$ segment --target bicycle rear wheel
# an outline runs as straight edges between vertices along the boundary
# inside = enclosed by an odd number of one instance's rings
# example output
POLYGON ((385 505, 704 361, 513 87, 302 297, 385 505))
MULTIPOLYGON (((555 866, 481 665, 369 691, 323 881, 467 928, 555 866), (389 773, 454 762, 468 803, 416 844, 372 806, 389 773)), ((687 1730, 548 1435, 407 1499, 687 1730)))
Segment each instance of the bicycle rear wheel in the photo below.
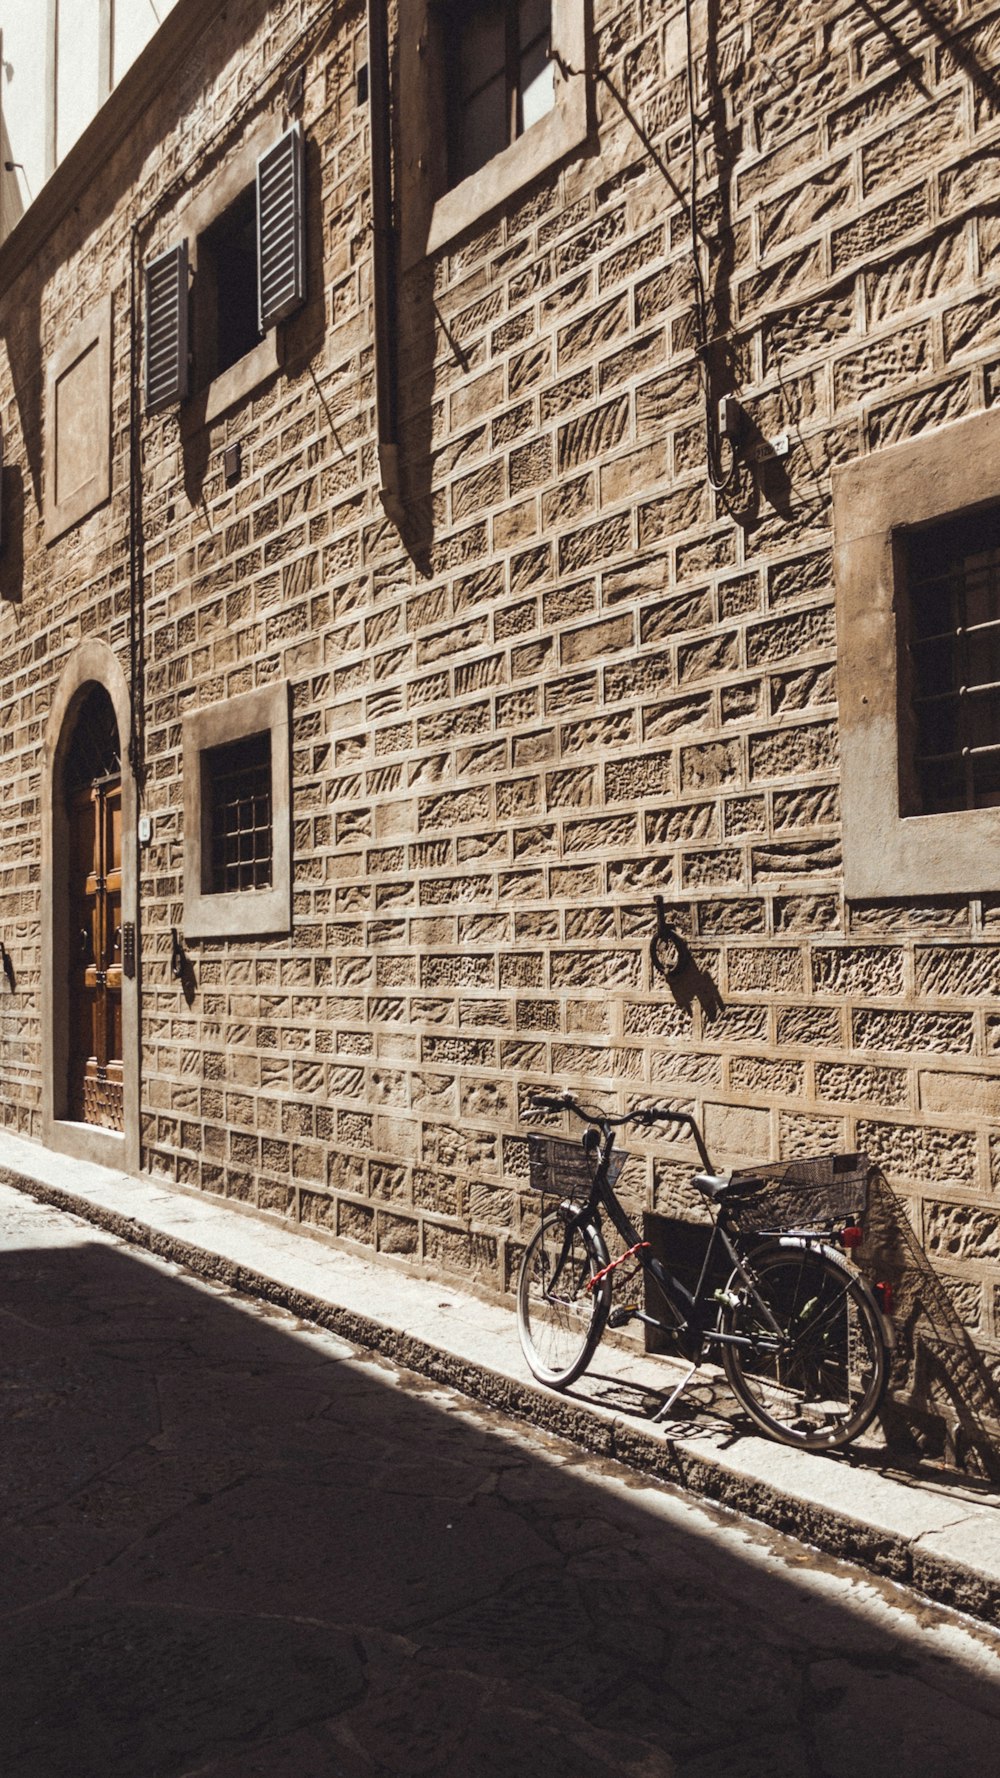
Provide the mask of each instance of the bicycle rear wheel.
POLYGON ((749 1338, 751 1346, 723 1346, 724 1371, 735 1396, 763 1431, 783 1443, 811 1450, 843 1447, 867 1428, 882 1401, 887 1379, 886 1345, 878 1311, 865 1283, 832 1251, 792 1238, 758 1250, 746 1262, 756 1282, 756 1294, 749 1292, 737 1272, 730 1279, 729 1293, 740 1300, 725 1311, 722 1330, 749 1338), (765 1307, 778 1325, 777 1335, 764 1312, 765 1307))
POLYGON ((587 1225, 570 1228, 566 1214, 561 1207, 546 1214, 523 1254, 517 1285, 517 1321, 521 1347, 534 1377, 554 1388, 566 1388, 585 1370, 601 1337, 610 1307, 610 1281, 605 1279, 590 1289, 590 1280, 608 1264, 608 1254, 598 1230, 587 1225))

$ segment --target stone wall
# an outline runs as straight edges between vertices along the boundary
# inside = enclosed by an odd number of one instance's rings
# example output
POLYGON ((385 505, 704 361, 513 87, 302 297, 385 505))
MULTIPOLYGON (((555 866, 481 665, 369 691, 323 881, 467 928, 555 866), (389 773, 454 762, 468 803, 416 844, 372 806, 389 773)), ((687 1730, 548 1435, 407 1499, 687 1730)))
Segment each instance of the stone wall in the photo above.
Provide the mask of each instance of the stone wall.
MULTIPOLYGON (((790 454, 745 468, 722 495, 706 479, 704 388, 694 341, 683 10, 649 0, 596 0, 592 146, 401 281, 402 449, 410 524, 404 541, 376 498, 366 112, 355 84, 365 53, 362 9, 346 5, 306 57, 302 114, 308 141, 311 303, 287 329, 285 373, 246 405, 192 438, 172 413, 142 423, 146 788, 155 837, 141 856, 144 1164, 173 1179, 495 1288, 506 1287, 533 1204, 524 1188, 527 1093, 555 1081, 615 1106, 664 1096, 698 1112, 717 1162, 863 1146, 882 1163, 977 1347, 995 1362, 1000 1334, 1000 898, 986 895, 846 904, 841 879, 830 467, 986 407, 1000 380, 998 6, 938 1, 934 8, 711 0, 696 16, 697 189, 703 277, 717 341, 706 356, 712 395, 735 390, 760 440, 788 432, 790 454), (169 973, 170 927, 181 923, 181 717, 218 699, 287 678, 294 698, 294 932, 283 941, 189 941, 194 987, 187 999, 169 973), (673 996, 647 958, 654 894, 664 894, 702 972, 688 995, 673 996), (226 485, 223 447, 240 442, 242 479, 226 485)), ((254 29, 255 5, 229 6, 204 66, 197 56, 5 305, 3 428, 24 495, 23 593, 0 606, 0 744, 3 754, 0 927, 17 966, 17 994, 0 996, 0 1105, 10 1128, 38 1132, 38 802, 41 730, 57 672, 81 634, 101 634, 128 660, 128 229, 156 205, 154 235, 166 243, 176 190, 212 170, 200 144, 280 87, 312 9, 287 3, 254 29), (116 267, 114 492, 111 505, 47 551, 41 542, 39 374, 65 315, 84 310, 116 267)), ((634 1207, 682 1212, 685 1151, 636 1142, 628 1189, 634 1207)))

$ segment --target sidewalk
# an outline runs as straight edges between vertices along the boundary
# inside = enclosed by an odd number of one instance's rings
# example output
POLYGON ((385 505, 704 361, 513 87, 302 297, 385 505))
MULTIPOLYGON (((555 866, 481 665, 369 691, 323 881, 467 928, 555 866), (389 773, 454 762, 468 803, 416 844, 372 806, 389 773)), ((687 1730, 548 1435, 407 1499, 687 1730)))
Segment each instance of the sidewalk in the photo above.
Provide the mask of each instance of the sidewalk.
POLYGON ((673 1483, 994 1624, 1000 1617, 1000 1499, 996 1491, 927 1465, 918 1473, 894 1468, 877 1443, 834 1457, 795 1451, 745 1433, 724 1417, 733 1410, 723 1386, 701 1385, 684 1396, 665 1425, 651 1419, 682 1372, 667 1361, 604 1340, 588 1373, 563 1395, 536 1386, 522 1358, 511 1306, 483 1300, 447 1281, 414 1277, 391 1262, 373 1260, 258 1215, 177 1190, 151 1177, 138 1178, 57 1155, 19 1138, 0 1133, 0 1180, 210 1279, 286 1308, 433 1380, 450 1384, 489 1407, 538 1424, 590 1451, 673 1483))

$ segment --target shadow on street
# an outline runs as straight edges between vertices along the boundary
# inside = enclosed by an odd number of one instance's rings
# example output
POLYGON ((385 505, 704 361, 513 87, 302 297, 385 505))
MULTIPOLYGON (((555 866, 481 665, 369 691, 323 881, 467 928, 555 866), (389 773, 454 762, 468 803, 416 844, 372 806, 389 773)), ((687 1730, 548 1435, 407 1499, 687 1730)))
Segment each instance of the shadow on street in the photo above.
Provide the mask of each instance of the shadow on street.
POLYGON ((612 1778, 861 1778, 894 1770, 913 1778, 983 1778, 994 1772, 1000 1714, 996 1649, 980 1631, 980 1662, 956 1662, 937 1613, 884 1605, 867 1615, 852 1602, 851 1585, 818 1586, 822 1558, 672 1501, 659 1511, 644 1485, 498 1422, 450 1394, 351 1353, 342 1343, 110 1243, 86 1240, 0 1253, 0 1329, 3 1341, 3 1635, 0 1662, 5 1778, 612 1778))

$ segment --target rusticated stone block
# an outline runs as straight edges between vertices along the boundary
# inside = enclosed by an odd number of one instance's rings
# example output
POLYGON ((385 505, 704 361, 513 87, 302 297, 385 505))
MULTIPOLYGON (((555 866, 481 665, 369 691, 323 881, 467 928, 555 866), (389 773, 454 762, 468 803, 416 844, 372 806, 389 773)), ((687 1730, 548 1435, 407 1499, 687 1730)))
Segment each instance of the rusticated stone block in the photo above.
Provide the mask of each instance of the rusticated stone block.
POLYGON ((763 797, 728 797, 722 806, 722 828, 726 834, 726 840, 749 834, 765 834, 767 830, 767 803, 763 797))
POLYGON ((695 695, 674 698, 644 707, 642 715, 644 738, 653 741, 689 735, 705 728, 712 723, 712 696, 710 691, 695 695))
POLYGON ((831 704, 835 701, 836 691, 835 669, 831 665, 810 667, 771 676, 769 682, 772 713, 791 710, 808 710, 831 704))
POLYGON ((812 949, 812 973, 814 989, 818 993, 832 993, 845 996, 894 997, 902 993, 904 984, 903 953, 896 946, 816 946, 812 949))
POLYGON ((1000 948, 985 944, 980 947, 962 946, 943 948, 918 947, 915 954, 916 987, 919 994, 952 998, 1000 999, 1000 948))
POLYGON ((794 612, 777 619, 749 627, 747 631, 747 662, 749 666, 772 666, 813 653, 829 651, 835 644, 833 612, 830 607, 794 612))
POLYGON ((822 222, 843 214, 853 198, 853 183, 850 160, 844 159, 833 164, 818 167, 797 187, 762 205, 759 214, 759 235, 761 252, 765 255, 782 243, 810 231, 822 222))
POLYGON ((785 896, 775 896, 773 903, 774 932, 807 933, 833 932, 841 928, 842 920, 840 905, 836 895, 793 894, 785 896))
POLYGON ((923 183, 913 187, 887 203, 833 232, 831 244, 832 268, 835 273, 855 261, 869 261, 929 221, 929 191, 923 183))
POLYGON ((929 1256, 980 1263, 1000 1258, 1000 1217, 995 1210, 979 1208, 972 1205, 932 1201, 924 1205, 924 1244, 929 1256))
POLYGON ((719 1055, 705 1052, 672 1053, 668 1051, 658 1050, 653 1052, 651 1073, 653 1082, 658 1085, 672 1084, 676 1083, 682 1086, 720 1088, 722 1084, 722 1059, 719 1055))
POLYGON ((632 711, 621 711, 564 724, 560 729, 560 744, 563 754, 594 750, 602 751, 632 742, 635 738, 635 721, 632 711))
POLYGON ((546 808, 551 809, 563 807, 590 807, 597 800, 598 776, 596 767, 577 767, 547 774, 545 782, 545 792, 546 808))
POLYGON ((775 832, 791 828, 808 828, 831 825, 839 820, 839 796, 836 786, 819 786, 797 791, 775 791, 773 799, 773 817, 775 832))
POLYGON ((995 199, 1000 193, 1000 153, 994 144, 971 155, 957 165, 940 175, 939 184, 941 211, 945 217, 961 214, 973 205, 979 205, 995 199))
POLYGON ((572 665, 606 656, 634 645, 634 622, 631 614, 622 614, 579 629, 564 632, 560 639, 560 658, 563 665, 572 665))
POLYGON ((971 1014, 933 1014, 916 1011, 887 1011, 872 1009, 857 1009, 852 1014, 853 1043, 855 1047, 901 1053, 930 1051, 941 1054, 963 1054, 972 1052, 975 1042, 975 1032, 971 1014))
POLYGON ((823 276, 823 243, 819 240, 786 256, 769 267, 756 271, 739 283, 737 300, 741 317, 746 318, 762 308, 772 311, 801 296, 804 291, 820 282, 823 276))
POLYGON ((560 538, 558 548, 560 572, 571 573, 590 566, 602 565, 607 558, 626 553, 631 546, 631 534, 630 517, 626 512, 560 538))
POLYGON ((558 441, 559 468, 563 471, 575 467, 614 448, 626 437, 628 426, 629 406, 627 397, 622 396, 580 415, 559 428, 558 441))
POLYGON ((739 782, 742 776, 741 748, 738 742, 708 742, 681 748, 681 786, 686 791, 712 789, 725 785, 739 782))
POLYGON ((869 325, 874 326, 894 320, 907 309, 930 300, 960 284, 967 274, 967 248, 964 228, 954 227, 946 230, 928 244, 922 244, 865 274, 864 284, 869 325))
POLYGON ((629 801, 669 792, 673 781, 673 760, 669 753, 652 753, 636 758, 608 762, 605 768, 605 793, 610 803, 629 801))
POLYGON ((641 614, 640 631, 642 642, 654 642, 671 638, 686 631, 706 630, 714 623, 711 595, 706 588, 678 596, 645 606, 641 614))
POLYGON ((799 1045, 809 1048, 818 1046, 840 1048, 843 1044, 842 1016, 838 1008, 809 1005, 779 1008, 776 1017, 776 1038, 779 1045, 799 1045))
POLYGON ((827 354, 834 345, 855 330, 855 299, 852 287, 845 287, 832 296, 818 296, 789 310, 769 318, 765 336, 765 362, 769 370, 807 355, 818 353, 827 354))
POLYGON ((836 406, 844 406, 882 392, 896 384, 922 374, 930 368, 932 359, 930 323, 921 323, 895 332, 834 363, 834 394, 836 406))
POLYGON ((706 639, 679 645, 677 655, 678 682, 685 685, 702 678, 714 677, 736 670, 740 664, 739 645, 740 641, 738 632, 731 631, 718 633, 706 639))
POLYGON ((803 959, 799 949, 790 947, 759 946, 730 948, 726 954, 728 990, 734 993, 778 992, 782 994, 801 993, 804 983, 803 959))
POLYGON ((687 890, 711 887, 728 888, 739 886, 745 879, 745 862, 743 853, 735 848, 699 848, 684 852, 681 862, 682 883, 687 890))
POLYGON ((782 1096, 801 1096, 804 1080, 804 1064, 799 1061, 756 1056, 734 1056, 729 1063, 729 1086, 731 1091, 762 1097, 782 1096))
POLYGON ((708 516, 708 503, 705 484, 700 480, 686 486, 682 486, 641 505, 638 512, 638 539, 640 549, 646 549, 662 540, 671 539, 675 534, 704 524, 708 516))
POLYGON ((847 1151, 845 1118, 829 1117, 813 1114, 798 1113, 782 1109, 778 1114, 778 1153, 783 1159, 803 1158, 847 1151))
POLYGON ((567 853, 586 851, 605 851, 635 845, 638 835, 638 816, 632 811, 626 814, 599 817, 593 820, 567 821, 563 833, 564 848, 567 853))
POLYGON ((643 959, 639 950, 609 950, 587 951, 554 949, 550 956, 550 979, 552 987, 588 987, 593 989, 627 987, 637 988, 641 985, 643 970, 643 959))
POLYGON ((795 776, 799 773, 812 773, 828 769, 837 762, 837 732, 832 722, 777 730, 750 737, 749 748, 750 774, 753 780, 767 780, 795 776))
POLYGON ((670 654, 665 651, 655 651, 609 667, 604 672, 604 691, 606 700, 611 703, 633 699, 662 691, 672 683, 672 666, 670 654))
POLYGON ((833 567, 831 553, 827 549, 775 564, 768 572, 768 603, 775 610, 807 599, 812 600, 816 595, 824 593, 832 600, 833 594, 833 567))
POLYGON ((818 1061, 815 1072, 817 1093, 820 1098, 853 1105, 864 1104, 879 1105, 894 1108, 904 1108, 909 1100, 909 1080, 905 1071, 897 1068, 883 1068, 862 1064, 844 1064, 818 1061))
POLYGON ((956 1071, 920 1069, 918 1076, 920 1107, 931 1112, 951 1116, 984 1116, 994 1118, 1000 1116, 1000 1082, 995 1075, 985 1075, 956 1071))
POLYGON ((644 835, 646 843, 653 846, 681 846, 690 842, 715 838, 718 834, 718 812, 715 803, 700 803, 673 805, 668 808, 647 812, 644 821, 644 835))
POLYGON ((715 1102, 706 1102, 704 1109, 704 1132, 707 1147, 715 1165, 729 1161, 749 1162, 769 1156, 772 1150, 769 1111, 715 1102))
POLYGON ((434 1122, 422 1124, 422 1157, 425 1163, 442 1166, 446 1169, 465 1171, 477 1168, 493 1168, 498 1158, 498 1137, 495 1131, 479 1130, 467 1125, 452 1125, 434 1122))
POLYGON ((881 1121, 859 1119, 857 1127, 858 1146, 870 1154, 886 1171, 891 1181, 904 1179, 918 1185, 924 1182, 939 1184, 975 1184, 978 1174, 977 1138, 972 1132, 881 1121))
POLYGON ((865 195, 869 196, 880 186, 898 183, 908 177, 912 167, 932 159, 963 138, 965 131, 965 116, 961 92, 951 92, 862 149, 862 178, 865 195))
POLYGON ((600 345, 621 337, 629 323, 627 295, 622 294, 560 330, 558 336, 558 361, 560 370, 582 355, 593 353, 600 345))
POLYGON ((974 405, 978 405, 975 389, 967 374, 874 408, 868 417, 868 431, 873 448, 880 448, 952 421, 971 411, 974 405))

